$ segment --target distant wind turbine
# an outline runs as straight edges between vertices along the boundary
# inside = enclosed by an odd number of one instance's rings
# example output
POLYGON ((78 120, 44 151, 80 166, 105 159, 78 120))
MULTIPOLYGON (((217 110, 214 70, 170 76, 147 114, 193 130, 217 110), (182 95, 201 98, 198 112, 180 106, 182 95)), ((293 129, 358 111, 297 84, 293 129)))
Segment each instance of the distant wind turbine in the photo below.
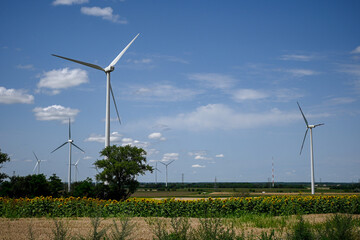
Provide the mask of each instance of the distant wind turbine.
POLYGON ((38 172, 37 170, 38 174, 37 172, 38 176, 40 173, 40 165, 41 159, 40 161, 35 153, 34 151, 33 153, 37 161, 35 167, 34 166, 33 173, 37 167, 38 172))
POLYGON ((115 100, 110 81, 110 73, 116 68, 114 67, 119 60, 139 35, 138 33, 133 39, 118 55, 110 64, 110 65, 105 68, 103 68, 97 65, 81 61, 68 58, 53 54, 52 55, 60 58, 78 63, 95 69, 100 70, 105 72, 107 77, 106 99, 106 110, 105 129, 105 147, 109 146, 110 144, 110 92, 111 92, 115 107, 120 124, 121 124, 120 119, 115 100))
POLYGON ((161 174, 161 172, 157 167, 158 160, 157 162, 156 160, 155 165, 155 170, 154 168, 155 172, 155 182, 157 185, 157 172, 158 170, 161 174))
POLYGON ((79 171, 78 170, 78 166, 77 168, 80 159, 80 157, 74 165, 75 167, 75 182, 77 182, 78 173, 79 171))
POLYGON ((159 162, 164 165, 165 165, 166 169, 166 189, 168 185, 168 172, 167 168, 168 170, 168 165, 169 165, 176 160, 174 160, 170 161, 170 162, 166 164, 167 163, 159 162))
POLYGON ((64 143, 57 148, 50 153, 52 153, 59 149, 65 145, 69 143, 69 152, 68 175, 68 192, 72 191, 71 190, 71 169, 72 163, 71 161, 72 145, 74 146, 84 153, 86 153, 81 148, 77 146, 71 138, 71 131, 70 118, 69 120, 69 139, 64 143))
POLYGON ((324 123, 313 125, 309 125, 309 124, 298 102, 297 102, 299 109, 303 117, 307 128, 305 133, 301 148, 300 152, 300 156, 301 155, 308 130, 310 129, 310 148, 311 166, 311 194, 315 194, 315 182, 314 184, 315 179, 314 174, 314 159, 313 148, 313 144, 312 129, 318 126, 324 125, 324 123))

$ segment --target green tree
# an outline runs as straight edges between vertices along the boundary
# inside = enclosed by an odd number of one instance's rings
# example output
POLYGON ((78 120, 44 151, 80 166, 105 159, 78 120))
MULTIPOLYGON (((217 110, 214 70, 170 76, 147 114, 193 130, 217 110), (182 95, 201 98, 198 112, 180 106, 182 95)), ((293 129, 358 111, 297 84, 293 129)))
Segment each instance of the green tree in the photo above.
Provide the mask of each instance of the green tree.
MULTIPOLYGON (((9 158, 8 154, 4 153, 1 152, 1 148, 0 150, 0 169, 2 168, 2 164, 8 161, 10 161, 10 158, 9 158)), ((8 177, 5 173, 4 173, 0 173, 0 184, 3 180, 4 179, 8 177)))
POLYGON ((96 179, 108 184, 109 188, 109 192, 107 194, 107 198, 126 200, 133 193, 134 193, 139 185, 139 183, 136 179, 136 175, 144 175, 146 171, 152 172, 153 168, 146 164, 146 151, 135 146, 119 146, 113 145, 105 148, 99 153, 105 158, 94 163, 97 168, 102 171, 96 175, 96 179))
POLYGON ((61 195, 61 191, 64 190, 64 185, 59 177, 55 174, 54 174, 48 178, 49 190, 51 196, 55 197, 59 197, 61 195))
POLYGON ((73 186, 73 190, 72 195, 75 197, 85 197, 83 196, 90 197, 94 197, 95 187, 93 183, 91 178, 87 178, 86 180, 79 182, 74 183, 73 186))

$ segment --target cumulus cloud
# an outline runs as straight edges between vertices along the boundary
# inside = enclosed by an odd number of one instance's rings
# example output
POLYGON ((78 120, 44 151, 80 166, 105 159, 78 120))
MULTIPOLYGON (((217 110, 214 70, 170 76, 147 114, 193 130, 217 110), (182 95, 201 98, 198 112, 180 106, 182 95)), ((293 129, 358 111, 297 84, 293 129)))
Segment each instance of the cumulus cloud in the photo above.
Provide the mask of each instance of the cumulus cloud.
POLYGON ((212 160, 212 158, 211 157, 207 157, 207 154, 209 154, 205 151, 199 151, 195 152, 189 152, 188 155, 193 156, 195 160, 212 160))
POLYGON ((280 58, 281 60, 290 61, 288 60, 293 61, 309 61, 313 59, 313 56, 303 55, 299 55, 294 54, 290 55, 282 55, 280 58))
POLYGON ((360 46, 359 46, 355 48, 351 53, 354 54, 360 54, 360 46))
POLYGON ((68 121, 69 117, 70 118, 72 122, 76 116, 79 112, 79 110, 77 109, 73 109, 64 107, 60 105, 54 105, 43 108, 39 107, 34 108, 33 111, 35 114, 37 120, 44 121, 60 121, 63 123, 68 123, 68 121))
POLYGON ((80 4, 87 3, 90 1, 86 0, 55 0, 52 4, 56 6, 57 5, 67 5, 80 4))
POLYGON ((239 89, 233 92, 233 99, 238 102, 240 102, 250 100, 256 100, 263 99, 268 97, 268 94, 262 91, 251 89, 239 89))
POLYGON ((213 73, 196 73, 192 74, 189 74, 188 77, 191 80, 195 80, 201 83, 202 83, 207 87, 217 89, 227 89, 233 87, 233 86, 236 81, 234 78, 228 75, 213 73))
POLYGON ((53 90, 53 94, 55 94, 59 93, 60 89, 65 89, 71 87, 77 86, 81 84, 89 82, 88 81, 88 76, 86 71, 84 70, 78 69, 74 69, 70 70, 69 68, 65 68, 63 69, 58 69, 45 72, 40 76, 40 80, 38 84, 37 85, 39 89, 42 88, 46 88, 51 89, 53 90))
POLYGON ((166 153, 162 155, 164 156, 163 157, 161 161, 164 162, 175 160, 178 160, 179 156, 179 153, 166 153))
MULTIPOLYGON (((269 111, 257 113, 245 113, 237 112, 226 105, 222 104, 207 104, 209 105, 198 107, 194 112, 184 113, 180 114, 174 117, 164 117, 159 119, 157 122, 168 125, 172 128, 189 130, 194 131, 219 129, 217 130, 225 130, 240 129, 253 128, 272 125, 279 125, 301 119, 301 115, 297 111, 287 112, 283 112, 276 108, 269 111)), ((329 116, 326 114, 317 114, 320 116, 329 116)))
POLYGON ((34 101, 34 96, 26 93, 26 91, 21 89, 6 89, 5 87, 1 87, 0 85, 0 104, 14 104, 18 103, 25 104, 32 104, 34 101))
POLYGON ((218 154, 214 157, 219 158, 223 158, 224 156, 224 154, 218 154))
POLYGON ((84 13, 82 14, 98 17, 100 17, 105 20, 108 20, 115 23, 125 24, 129 23, 124 19, 120 19, 120 16, 116 14, 113 14, 113 9, 110 7, 101 8, 99 7, 82 7, 81 9, 81 13, 84 13))
POLYGON ((132 90, 126 92, 131 92, 131 98, 136 100, 145 101, 173 101, 171 102, 180 101, 184 101, 193 99, 194 97, 203 92, 196 90, 181 88, 167 84, 156 84, 150 87, 145 86, 141 87, 132 87, 131 86, 132 90))
POLYGON ((150 139, 164 141, 166 140, 166 138, 162 136, 162 134, 158 132, 154 132, 154 133, 149 134, 148 138, 150 139))
MULTIPOLYGON (((106 136, 102 135, 91 134, 90 137, 86 138, 85 141, 88 142, 95 142, 104 143, 105 141, 105 137, 106 136)), ((110 142, 114 143, 118 143, 121 142, 122 138, 122 135, 117 132, 112 132, 110 135, 110 142)))
POLYGON ((207 166, 197 164, 195 164, 191 166, 193 167, 191 168, 204 168, 207 166))

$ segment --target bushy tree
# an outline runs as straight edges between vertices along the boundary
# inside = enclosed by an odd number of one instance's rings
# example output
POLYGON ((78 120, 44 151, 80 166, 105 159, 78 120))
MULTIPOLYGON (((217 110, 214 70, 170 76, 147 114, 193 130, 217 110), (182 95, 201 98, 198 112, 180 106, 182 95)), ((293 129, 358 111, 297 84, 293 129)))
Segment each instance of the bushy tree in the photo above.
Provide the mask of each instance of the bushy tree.
POLYGON ((49 177, 48 182, 50 195, 54 197, 58 197, 62 194, 64 189, 64 185, 59 177, 55 174, 53 174, 53 175, 49 177))
POLYGON ((152 167, 146 164, 146 151, 135 146, 125 145, 127 146, 119 146, 113 145, 105 148, 99 153, 105 158, 94 163, 96 167, 102 171, 96 175, 96 179, 108 184, 109 190, 107 194, 107 198, 126 200, 132 193, 134 193, 139 185, 138 181, 136 180, 136 176, 140 175, 144 175, 146 171, 153 171, 152 167))
MULTIPOLYGON (((10 159, 8 155, 9 154, 3 153, 1 152, 1 148, 0 150, 0 169, 2 168, 2 164, 8 161, 10 161, 10 159)), ((0 184, 3 180, 4 179, 8 177, 5 173, 1 173, 0 171, 0 184)))
POLYGON ((79 182, 74 183, 73 186, 73 191, 72 195, 75 197, 94 197, 95 195, 95 187, 93 183, 91 178, 87 178, 86 180, 79 182))

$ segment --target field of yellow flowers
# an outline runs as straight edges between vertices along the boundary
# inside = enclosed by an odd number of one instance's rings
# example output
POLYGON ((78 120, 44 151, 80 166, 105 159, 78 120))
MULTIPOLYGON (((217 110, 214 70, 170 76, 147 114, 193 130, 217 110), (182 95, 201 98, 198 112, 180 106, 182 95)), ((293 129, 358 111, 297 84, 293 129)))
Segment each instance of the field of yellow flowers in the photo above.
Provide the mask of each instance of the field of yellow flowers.
POLYGON ((167 199, 161 200, 132 198, 125 201, 105 200, 82 197, 55 198, 49 197, 21 198, 17 199, 0 197, 0 217, 20 218, 25 217, 89 217, 93 216, 110 217, 122 216, 141 217, 234 217, 249 213, 258 214, 282 215, 305 214, 334 213, 343 213, 360 214, 360 195, 350 195, 334 196, 319 195, 315 196, 280 196, 258 197, 248 197, 221 199, 212 198, 195 200, 183 200, 167 199))

